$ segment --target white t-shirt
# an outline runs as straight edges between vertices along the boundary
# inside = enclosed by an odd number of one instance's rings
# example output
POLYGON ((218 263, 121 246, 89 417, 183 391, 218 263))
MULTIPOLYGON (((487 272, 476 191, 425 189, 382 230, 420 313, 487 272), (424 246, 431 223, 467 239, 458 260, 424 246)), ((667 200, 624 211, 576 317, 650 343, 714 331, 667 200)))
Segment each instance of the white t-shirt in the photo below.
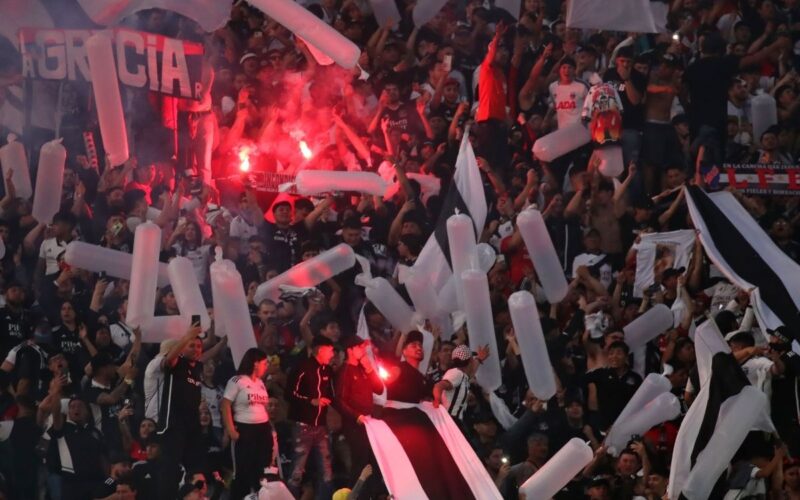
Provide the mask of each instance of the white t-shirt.
POLYGON ((222 428, 222 422, 221 418, 220 407, 223 396, 221 388, 216 386, 210 387, 203 383, 201 386, 201 397, 207 404, 212 420, 212 426, 216 428, 222 428))
POLYGON ((450 382, 453 388, 442 392, 442 402, 445 407, 453 418, 460 419, 466 407, 470 386, 469 377, 461 370, 457 368, 450 368, 445 373, 441 380, 450 382))
POLYGON ((241 242, 240 254, 248 254, 248 249, 247 245, 250 237, 254 236, 258 234, 258 228, 249 222, 243 217, 241 215, 237 215, 231 222, 229 231, 230 237, 239 239, 241 242))
POLYGON ((551 83, 549 88, 551 103, 556 111, 558 128, 563 128, 569 125, 580 122, 585 98, 588 94, 588 86, 582 80, 575 80, 569 84, 562 84, 558 81, 551 83))
POLYGON ((164 379, 164 373, 161 365, 165 356, 159 353, 154 359, 149 362, 146 368, 144 376, 145 417, 158 422, 159 413, 164 379))
POLYGON ((254 380, 248 376, 237 376, 231 378, 228 382, 224 392, 223 397, 232 403, 233 418, 235 422, 250 424, 255 424, 264 423, 269 421, 269 416, 267 410, 267 406, 269 398, 267 391, 261 379, 254 380))
POLYGON ((180 243, 173 244, 173 247, 176 251, 178 255, 184 256, 190 260, 195 271, 199 285, 204 285, 206 281, 206 277, 208 273, 210 262, 210 246, 205 244, 193 249, 187 249, 184 253, 180 243))
POLYGON ((45 274, 48 275, 59 273, 58 256, 66 250, 67 242, 65 241, 60 241, 55 238, 44 239, 40 247, 39 258, 40 258, 45 260, 46 267, 45 274))

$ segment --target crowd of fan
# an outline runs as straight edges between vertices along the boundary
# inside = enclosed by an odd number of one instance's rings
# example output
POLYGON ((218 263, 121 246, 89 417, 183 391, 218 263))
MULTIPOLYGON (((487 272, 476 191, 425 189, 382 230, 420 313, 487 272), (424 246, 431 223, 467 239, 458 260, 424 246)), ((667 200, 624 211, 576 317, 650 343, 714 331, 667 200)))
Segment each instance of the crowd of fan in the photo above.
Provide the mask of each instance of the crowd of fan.
MULTIPOLYGON (((93 166, 83 154, 82 131, 98 129, 80 87, 68 89, 62 131, 68 151, 61 210, 50 226, 32 219, 30 200, 17 198, 9 175, 0 209, 2 307, 0 311, 0 417, 7 432, 0 433, 0 497, 21 499, 164 498, 164 490, 183 498, 224 498, 231 490, 231 444, 251 435, 229 421, 242 377, 262 380, 269 397, 259 401, 268 411, 271 465, 301 498, 330 498, 335 489, 363 483, 376 470, 362 468, 344 431, 349 415, 336 392, 303 395, 299 377, 311 359, 331 365, 334 378, 345 362, 363 305, 374 354, 390 363, 410 343, 365 298, 352 269, 322 284, 316 292, 253 303, 256 285, 342 241, 369 260, 373 275, 387 277, 405 295, 401 280, 431 233, 452 178, 460 139, 467 132, 476 152, 490 211, 480 239, 498 252, 488 278, 504 383, 497 393, 518 420, 504 430, 476 383, 455 418, 505 498, 518 498, 517 488, 573 436, 590 442, 596 458, 557 498, 663 498, 680 417, 635 437, 616 459, 606 453, 602 437, 646 375, 633 372, 621 328, 654 304, 681 305, 677 324, 649 345, 646 372, 665 373, 686 411, 698 386, 691 330, 696 319, 713 315, 750 380, 769 395, 777 433, 766 447, 743 447, 733 463, 728 488, 738 498, 800 499, 800 427, 797 409, 798 357, 764 330, 739 326, 749 304, 748 296, 714 272, 698 240, 688 269, 671 270, 672 251, 662 247, 656 261, 656 284, 637 300, 632 292, 638 234, 692 228, 681 185, 703 182, 703 172, 723 161, 792 164, 800 153, 797 37, 800 9, 794 0, 674 0, 670 8, 670 34, 643 35, 567 29, 565 1, 523 0, 519 21, 483 1, 451 2, 425 27, 414 28, 410 14, 414 1, 398 1, 402 18, 378 26, 366 0, 324 0, 300 2, 364 49, 356 71, 318 64, 302 41, 242 1, 234 4, 228 26, 208 35, 163 10, 146 11, 130 23, 141 30, 206 42, 202 99, 177 104, 177 115, 164 111, 175 104, 163 96, 127 90, 134 157, 123 165, 93 166), (190 258, 213 317, 208 269, 216 246, 237 265, 246 286, 259 353, 250 353, 237 374, 224 338, 209 334, 198 343, 199 328, 160 345, 142 343, 140 333, 125 324, 128 282, 70 267, 62 260, 66 245, 76 239, 131 253, 135 225, 145 219, 149 206, 162 210, 156 221, 163 230, 162 262, 179 255, 190 258), (532 142, 549 132, 579 120, 590 84, 610 81, 621 99, 625 172, 617 183, 600 175, 587 146, 546 165, 531 156, 532 142), (390 172, 401 184, 390 199, 347 193, 315 200, 293 196, 273 202, 238 175, 241 147, 249 143, 253 169, 290 172, 304 161, 295 145, 299 129, 315 154, 307 168, 390 172), (538 400, 528 389, 506 303, 508 295, 525 288, 536 296, 559 392, 549 401, 538 400), (563 302, 547 304, 514 218, 532 204, 542 212, 570 286, 563 302), (188 361, 201 367, 201 406, 194 411, 173 403, 197 422, 166 414, 158 391, 165 374, 188 361), (779 123, 753 138, 749 102, 759 91, 773 94, 778 104, 779 123), (441 193, 428 192, 407 174, 424 173, 441 179, 441 193), (184 442, 164 444, 158 430, 173 425, 185 427, 184 442), (318 409, 320 435, 306 436, 309 404, 318 409), (179 448, 194 451, 176 459, 184 473, 159 463, 179 448), (171 199, 174 192, 193 203, 181 210, 171 199)), ((734 195, 791 258, 800 260, 798 197, 734 195)), ((467 342, 466 326, 446 341, 439 330, 426 379, 432 387, 454 368, 454 348, 467 342)), ((155 315, 179 314, 174 293, 167 287, 159 289, 155 315)))

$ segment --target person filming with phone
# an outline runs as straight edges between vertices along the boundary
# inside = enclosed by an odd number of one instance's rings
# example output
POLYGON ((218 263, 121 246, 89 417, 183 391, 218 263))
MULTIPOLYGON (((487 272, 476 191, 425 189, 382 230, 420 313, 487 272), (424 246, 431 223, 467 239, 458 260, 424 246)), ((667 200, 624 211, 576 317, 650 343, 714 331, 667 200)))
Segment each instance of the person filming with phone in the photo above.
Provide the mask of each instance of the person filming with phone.
POLYGON ((158 498, 176 498, 181 473, 180 464, 190 474, 204 470, 204 458, 206 454, 201 441, 197 437, 201 434, 200 417, 202 366, 200 360, 203 350, 203 344, 200 335, 202 330, 199 321, 193 323, 181 339, 170 348, 162 362, 164 381, 160 410, 158 434, 161 443, 162 457, 158 498))

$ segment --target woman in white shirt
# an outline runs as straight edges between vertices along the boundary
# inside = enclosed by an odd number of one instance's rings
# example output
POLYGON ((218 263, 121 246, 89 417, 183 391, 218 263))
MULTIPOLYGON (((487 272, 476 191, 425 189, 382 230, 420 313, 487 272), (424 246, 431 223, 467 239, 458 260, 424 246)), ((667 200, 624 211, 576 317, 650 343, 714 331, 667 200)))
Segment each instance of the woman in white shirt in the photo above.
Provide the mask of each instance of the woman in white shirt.
POLYGON ((239 499, 259 490, 264 469, 273 463, 277 448, 275 444, 267 410, 268 394, 263 382, 263 378, 267 371, 267 355, 257 348, 250 348, 243 356, 236 375, 229 380, 225 389, 221 405, 221 412, 225 428, 231 440, 234 468, 234 478, 231 488, 231 498, 239 499))

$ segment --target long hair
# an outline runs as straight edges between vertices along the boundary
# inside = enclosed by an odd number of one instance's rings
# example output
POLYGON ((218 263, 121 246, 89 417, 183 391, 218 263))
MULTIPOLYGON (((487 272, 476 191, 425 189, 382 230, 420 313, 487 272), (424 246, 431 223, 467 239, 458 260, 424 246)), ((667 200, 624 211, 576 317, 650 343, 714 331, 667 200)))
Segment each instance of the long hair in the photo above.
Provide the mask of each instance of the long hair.
POLYGON ((263 351, 257 348, 250 348, 244 354, 237 370, 237 375, 248 375, 246 376, 252 375, 255 364, 260 361, 264 360, 268 357, 263 351))

